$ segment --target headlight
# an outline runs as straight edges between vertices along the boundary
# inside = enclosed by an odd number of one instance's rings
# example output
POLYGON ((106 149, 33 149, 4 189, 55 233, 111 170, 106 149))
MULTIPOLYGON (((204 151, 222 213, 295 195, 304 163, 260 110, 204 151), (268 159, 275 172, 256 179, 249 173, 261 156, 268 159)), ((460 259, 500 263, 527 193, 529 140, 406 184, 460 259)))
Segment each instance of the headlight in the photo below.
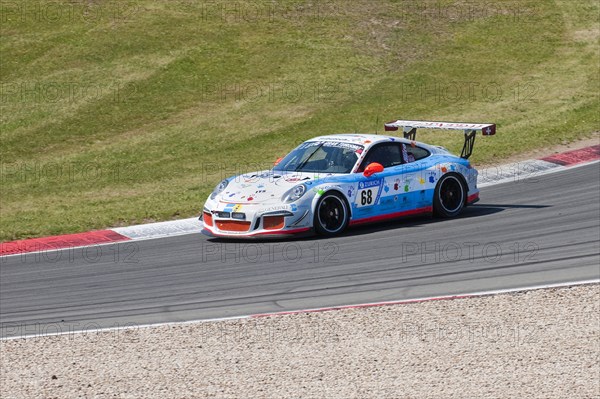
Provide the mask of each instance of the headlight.
POLYGON ((283 199, 283 201, 289 203, 289 202, 293 202, 301 198, 306 192, 306 186, 302 184, 301 184, 294 187, 289 191, 286 194, 283 199))
POLYGON ((225 190, 226 187, 228 186, 229 182, 228 180, 223 180, 217 185, 213 191, 210 196, 211 199, 213 199, 220 193, 225 190))

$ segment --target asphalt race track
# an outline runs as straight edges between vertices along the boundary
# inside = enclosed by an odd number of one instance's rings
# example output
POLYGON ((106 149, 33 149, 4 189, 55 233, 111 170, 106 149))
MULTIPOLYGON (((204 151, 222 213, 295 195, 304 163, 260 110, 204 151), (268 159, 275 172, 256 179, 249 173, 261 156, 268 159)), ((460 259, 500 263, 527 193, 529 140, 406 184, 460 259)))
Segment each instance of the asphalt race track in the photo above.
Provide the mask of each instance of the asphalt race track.
POLYGON ((449 220, 416 218, 350 229, 344 236, 333 239, 308 238, 294 241, 246 242, 223 242, 195 234, 168 238, 28 254, 0 258, 0 324, 2 337, 153 323, 227 317, 240 315, 456 294, 564 282, 573 282, 600 278, 600 165, 596 163, 555 173, 483 188, 480 202, 466 209, 460 218, 449 220))

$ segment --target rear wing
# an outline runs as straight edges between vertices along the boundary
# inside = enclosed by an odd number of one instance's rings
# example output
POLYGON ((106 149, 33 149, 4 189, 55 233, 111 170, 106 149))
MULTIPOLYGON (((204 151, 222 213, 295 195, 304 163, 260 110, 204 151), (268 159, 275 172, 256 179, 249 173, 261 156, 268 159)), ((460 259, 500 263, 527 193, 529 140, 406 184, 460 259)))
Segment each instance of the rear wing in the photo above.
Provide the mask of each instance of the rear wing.
POLYGON ((416 140, 416 132, 418 128, 427 129, 463 130, 465 140, 461 154, 461 158, 467 159, 471 156, 475 140, 476 133, 481 131, 484 136, 490 136, 496 134, 496 124, 490 124, 461 123, 453 122, 442 122, 420 121, 413 121, 397 120, 385 124, 385 131, 396 131, 400 128, 403 128, 404 138, 412 140, 416 140))

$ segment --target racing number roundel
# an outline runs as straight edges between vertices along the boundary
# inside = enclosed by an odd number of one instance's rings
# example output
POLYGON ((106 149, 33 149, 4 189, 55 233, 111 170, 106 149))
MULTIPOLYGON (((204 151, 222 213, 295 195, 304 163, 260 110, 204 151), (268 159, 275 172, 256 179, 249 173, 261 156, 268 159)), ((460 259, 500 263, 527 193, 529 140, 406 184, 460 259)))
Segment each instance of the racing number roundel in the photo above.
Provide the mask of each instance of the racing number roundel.
POLYGON ((363 206, 372 204, 372 190, 370 189, 366 189, 368 190, 362 190, 361 193, 361 205, 363 206))
POLYGON ((357 208, 369 206, 374 205, 378 196, 380 188, 380 181, 375 181, 359 182, 358 189, 355 201, 357 208))

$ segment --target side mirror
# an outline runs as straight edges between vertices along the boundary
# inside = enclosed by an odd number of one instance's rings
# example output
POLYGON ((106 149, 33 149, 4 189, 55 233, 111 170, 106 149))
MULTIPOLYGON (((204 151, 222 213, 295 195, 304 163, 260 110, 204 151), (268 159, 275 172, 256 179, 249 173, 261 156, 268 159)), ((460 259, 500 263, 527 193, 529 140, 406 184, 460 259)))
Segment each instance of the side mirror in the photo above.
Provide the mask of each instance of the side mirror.
POLYGON ((366 167, 363 173, 364 177, 369 177, 376 173, 383 172, 384 168, 380 163, 374 162, 373 162, 366 167))
POLYGON ((274 166, 276 166, 280 163, 283 158, 284 157, 280 157, 274 162, 274 166))

